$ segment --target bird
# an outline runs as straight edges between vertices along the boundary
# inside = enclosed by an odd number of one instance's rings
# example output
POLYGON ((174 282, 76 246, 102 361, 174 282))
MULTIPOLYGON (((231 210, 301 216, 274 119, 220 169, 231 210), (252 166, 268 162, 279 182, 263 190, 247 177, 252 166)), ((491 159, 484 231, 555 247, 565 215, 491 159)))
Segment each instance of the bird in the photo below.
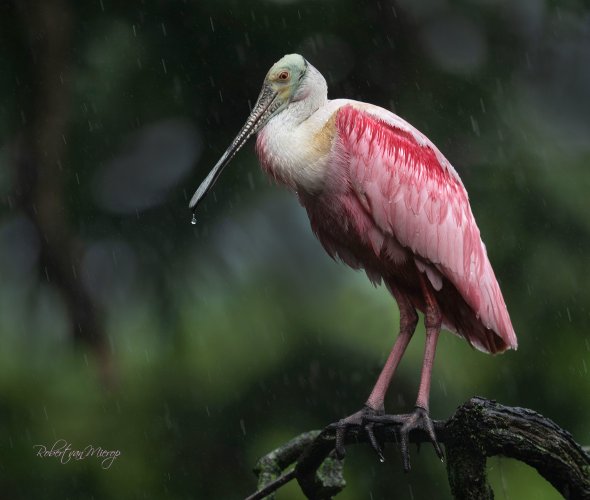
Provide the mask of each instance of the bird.
POLYGON ((357 270, 363 270, 374 285, 384 284, 397 303, 399 310, 399 333, 371 392, 361 409, 337 422, 335 452, 340 457, 345 456, 344 437, 349 426, 360 426, 367 432, 369 441, 382 461, 383 456, 373 430, 375 423, 392 422, 400 425, 400 442, 404 470, 410 470, 409 432, 419 428, 427 434, 441 460, 443 456, 429 411, 429 398, 435 351, 441 328, 456 334, 480 351, 495 354, 517 348, 517 338, 501 291, 469 203, 468 194, 456 170, 441 152, 425 135, 399 116, 379 106, 350 99, 328 99, 327 82, 320 72, 300 54, 288 54, 275 63, 266 74, 260 94, 242 129, 197 189, 189 204, 195 223, 195 211, 225 167, 250 137, 257 133, 256 151, 262 170, 277 182, 294 191, 308 215, 312 229, 329 256, 357 270), (417 326, 419 311, 423 313, 425 329, 425 347, 418 392, 413 411, 401 415, 385 415, 384 400, 393 376, 417 326))

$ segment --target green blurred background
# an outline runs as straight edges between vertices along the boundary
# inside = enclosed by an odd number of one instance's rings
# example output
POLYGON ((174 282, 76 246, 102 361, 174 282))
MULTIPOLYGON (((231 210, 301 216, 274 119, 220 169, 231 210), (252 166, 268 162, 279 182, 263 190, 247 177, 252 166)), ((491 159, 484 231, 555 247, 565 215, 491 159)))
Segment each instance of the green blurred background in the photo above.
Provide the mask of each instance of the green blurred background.
MULTIPOLYGON (((374 289, 363 275, 331 261, 311 234, 305 213, 291 194, 269 183, 260 172, 251 146, 240 152, 191 226, 187 200, 243 123, 269 66, 287 52, 302 52, 328 79, 331 96, 364 100, 392 109, 428 135, 452 162, 463 179, 519 337, 520 349, 495 358, 478 352, 451 334, 440 337, 431 401, 433 418, 447 418, 460 403, 476 394, 539 411, 571 431, 580 444, 590 444, 590 308, 590 200, 590 8, 582 1, 436 0, 242 0, 222 1, 4 0, 0 4, 0 499, 181 499, 240 498, 255 490, 254 464, 259 457, 304 430, 319 428, 361 407, 397 334, 398 309, 384 289, 374 289), (79 450, 90 444, 122 453, 107 471, 95 459, 66 463, 36 456, 34 444, 50 446, 61 438, 79 450)), ((413 471, 403 475, 397 448, 389 447, 383 465, 366 446, 350 448, 345 470, 348 486, 339 499, 451 498, 444 468, 428 445, 412 453, 413 471)), ((559 498, 555 490, 528 467, 507 459, 492 459, 488 467, 497 498, 559 498)), ((401 413, 412 406, 417 388, 424 337, 421 326, 394 380, 387 410, 401 413)), ((302 498, 295 484, 280 492, 279 499, 302 498)))

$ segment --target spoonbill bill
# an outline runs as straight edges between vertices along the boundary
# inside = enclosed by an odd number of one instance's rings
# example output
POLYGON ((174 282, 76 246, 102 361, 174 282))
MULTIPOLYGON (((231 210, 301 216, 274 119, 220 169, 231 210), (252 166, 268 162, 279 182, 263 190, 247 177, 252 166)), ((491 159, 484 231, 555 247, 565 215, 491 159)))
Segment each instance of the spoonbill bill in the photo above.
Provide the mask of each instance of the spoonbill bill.
POLYGON ((442 454, 429 413, 429 397, 433 364, 438 337, 442 327, 462 337, 474 348, 493 354, 517 348, 517 339, 502 295, 469 203, 466 190, 453 166, 427 137, 400 117, 381 107, 348 99, 328 100, 326 79, 300 54, 285 55, 272 66, 265 77, 260 95, 243 128, 199 187, 190 201, 194 221, 194 211, 232 158, 253 134, 257 133, 256 150, 262 169, 272 178, 294 191, 307 211, 312 229, 329 255, 355 269, 363 269, 374 284, 384 283, 399 306, 400 323, 399 334, 372 391, 361 410, 339 421, 337 425, 336 452, 343 457, 346 428, 352 425, 363 426, 375 451, 383 458, 373 430, 376 421, 400 423, 401 447, 404 470, 410 469, 408 447, 409 431, 420 428, 428 435, 441 459, 442 454), (384 400, 387 389, 417 325, 417 311, 423 312, 426 335, 424 355, 419 388, 414 410, 404 415, 384 415, 384 400))

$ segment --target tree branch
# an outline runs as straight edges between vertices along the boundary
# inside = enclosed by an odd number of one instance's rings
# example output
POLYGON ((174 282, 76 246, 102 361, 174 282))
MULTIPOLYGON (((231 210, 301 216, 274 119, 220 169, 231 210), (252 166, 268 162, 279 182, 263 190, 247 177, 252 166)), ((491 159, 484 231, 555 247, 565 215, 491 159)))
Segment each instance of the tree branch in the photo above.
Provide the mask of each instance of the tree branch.
POLYGON ((573 438, 570 433, 561 428, 552 421, 529 409, 503 406, 495 402, 473 397, 469 402, 460 407, 445 426, 449 433, 446 445, 449 462, 447 467, 451 489, 456 498, 473 498, 473 496, 461 494, 469 486, 470 478, 464 478, 463 469, 465 460, 472 457, 485 462, 486 457, 501 455, 519 460, 533 467, 566 498, 590 498, 590 457, 573 438))
MULTIPOLYGON (((474 397, 457 409, 454 415, 446 421, 434 421, 438 442, 446 444, 447 470, 451 491, 456 499, 480 498, 493 499, 493 492, 486 479, 486 457, 501 455, 519 460, 533 467, 567 499, 590 498, 590 455, 576 443, 570 434, 550 420, 531 410, 517 407, 508 407, 486 399, 474 397)), ((295 477, 306 497, 312 499, 329 499, 342 490, 346 484, 342 475, 343 462, 335 458, 332 452, 335 442, 335 424, 331 424, 321 431, 311 431, 298 436, 259 460, 255 470, 259 478, 259 491, 247 499, 273 498, 272 493, 295 477), (281 472, 295 462, 295 468, 288 473, 281 476, 281 472)), ((382 442, 399 442, 399 424, 380 424, 375 427, 376 436, 382 442)), ((350 427, 346 435, 345 444, 368 442, 366 433, 357 427, 350 427)), ((413 431, 410 435, 410 441, 415 443, 427 442, 427 437, 422 431, 413 431)))

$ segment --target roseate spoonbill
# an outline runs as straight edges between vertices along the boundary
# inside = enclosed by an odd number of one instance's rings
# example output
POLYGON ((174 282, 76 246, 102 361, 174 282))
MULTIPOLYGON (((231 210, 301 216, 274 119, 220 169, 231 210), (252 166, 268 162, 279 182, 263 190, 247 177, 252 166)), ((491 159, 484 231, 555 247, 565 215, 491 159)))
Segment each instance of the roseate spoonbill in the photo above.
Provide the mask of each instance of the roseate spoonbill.
POLYGON ((400 117, 378 106, 347 99, 328 100, 325 77, 299 54, 289 54, 275 63, 266 75, 260 95, 243 128, 197 190, 189 203, 194 212, 223 169, 251 136, 257 132, 256 150, 263 170, 278 182, 292 189, 307 212, 314 232, 329 255, 356 269, 362 268, 375 285, 383 282, 396 300, 400 311, 399 335, 369 397, 361 410, 339 421, 337 428, 336 452, 344 455, 343 438, 348 425, 363 425, 374 448, 382 459, 381 451, 373 432, 375 421, 400 423, 401 447, 404 469, 409 470, 408 436, 411 429, 421 429, 427 433, 438 454, 442 457, 429 414, 429 393, 436 346, 441 327, 457 334, 482 352, 499 353, 518 345, 506 306, 469 204, 467 193, 457 173, 449 162, 428 138, 400 117), (418 319, 417 310, 423 312, 426 334, 424 357, 417 399, 413 412, 403 415, 384 415, 384 398, 393 375, 414 332, 418 319))

